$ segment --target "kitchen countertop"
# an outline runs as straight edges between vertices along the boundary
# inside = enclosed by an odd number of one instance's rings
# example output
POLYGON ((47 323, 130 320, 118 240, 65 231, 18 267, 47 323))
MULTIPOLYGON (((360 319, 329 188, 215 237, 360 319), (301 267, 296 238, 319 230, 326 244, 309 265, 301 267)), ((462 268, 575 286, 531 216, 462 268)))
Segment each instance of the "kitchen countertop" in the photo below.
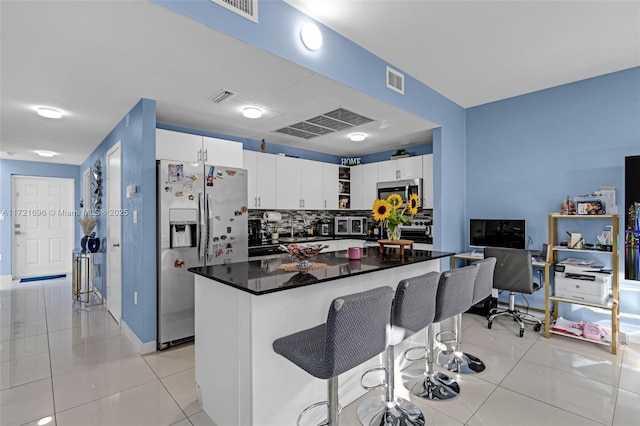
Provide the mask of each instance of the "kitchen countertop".
POLYGON ((300 272, 289 272, 282 269, 280 265, 294 262, 288 254, 275 254, 266 258, 222 265, 188 268, 191 272, 252 294, 259 295, 288 290, 294 288, 311 285, 352 276, 438 259, 450 256, 455 253, 420 250, 412 250, 406 249, 404 257, 400 258, 398 248, 387 248, 381 255, 377 247, 362 248, 362 260, 349 260, 346 250, 319 254, 310 261, 316 263, 325 263, 326 267, 306 273, 300 272))

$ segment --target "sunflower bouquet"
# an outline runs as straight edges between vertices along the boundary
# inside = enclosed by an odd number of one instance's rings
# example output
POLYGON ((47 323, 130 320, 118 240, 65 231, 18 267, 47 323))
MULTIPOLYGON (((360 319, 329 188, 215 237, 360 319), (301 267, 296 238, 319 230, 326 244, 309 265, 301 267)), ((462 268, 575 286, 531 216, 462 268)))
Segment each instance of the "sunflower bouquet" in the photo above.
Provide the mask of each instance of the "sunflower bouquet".
POLYGON ((377 222, 383 223, 389 232, 389 239, 394 240, 399 240, 400 238, 398 226, 402 224, 412 224, 411 218, 417 214, 419 205, 418 194, 412 194, 408 200, 407 204, 403 205, 403 201, 400 194, 394 193, 389 195, 386 199, 375 199, 372 210, 373 214, 373 219, 377 222))

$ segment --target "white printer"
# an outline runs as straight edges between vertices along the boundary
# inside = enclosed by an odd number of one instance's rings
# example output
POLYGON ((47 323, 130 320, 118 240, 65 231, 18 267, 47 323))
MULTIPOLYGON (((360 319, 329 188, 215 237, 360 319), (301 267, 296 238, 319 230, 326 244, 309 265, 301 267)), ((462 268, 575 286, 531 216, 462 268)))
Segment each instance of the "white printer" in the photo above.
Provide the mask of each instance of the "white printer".
POLYGON ((611 273, 605 271, 600 267, 587 266, 558 263, 554 266, 555 274, 555 296, 576 300, 593 303, 605 304, 610 294, 611 284, 611 273))

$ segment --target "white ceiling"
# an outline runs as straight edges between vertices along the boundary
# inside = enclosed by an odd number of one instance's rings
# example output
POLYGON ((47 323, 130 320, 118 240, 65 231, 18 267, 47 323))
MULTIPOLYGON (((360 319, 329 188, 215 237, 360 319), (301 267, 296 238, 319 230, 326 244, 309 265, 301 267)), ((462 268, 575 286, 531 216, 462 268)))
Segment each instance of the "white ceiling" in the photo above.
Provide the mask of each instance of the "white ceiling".
MULTIPOLYGON (((157 100, 158 121, 283 144, 342 156, 359 155, 429 142, 434 124, 376 100, 146 1, 139 1, 0 1, 0 158, 80 164, 132 106, 142 97, 157 100), (376 121, 354 128, 371 136, 365 143, 345 143, 348 131, 305 140, 272 132, 277 129, 342 106, 372 118, 376 121), (64 110, 65 118, 53 121, 38 117, 32 110, 39 105, 50 105, 64 110), (258 104, 268 111, 260 120, 249 120, 240 116, 239 109, 248 104, 258 104), (206 100, 222 88, 238 92, 231 100, 217 106, 206 100), (32 153, 39 148, 60 154, 48 161, 32 153)), ((335 1, 312 2, 328 6, 321 11, 307 9, 311 2, 290 0, 289 2, 463 106, 468 107, 630 67, 640 65, 640 2, 523 2, 335 1)))

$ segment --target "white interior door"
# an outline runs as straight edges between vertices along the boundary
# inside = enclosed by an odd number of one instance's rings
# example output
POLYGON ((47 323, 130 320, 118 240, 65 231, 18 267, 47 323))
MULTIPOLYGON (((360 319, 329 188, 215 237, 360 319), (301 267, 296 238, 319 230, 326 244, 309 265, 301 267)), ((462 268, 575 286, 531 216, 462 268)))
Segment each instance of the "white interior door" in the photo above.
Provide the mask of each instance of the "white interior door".
MULTIPOLYGON (((107 214, 107 260, 108 272, 107 277, 108 281, 107 288, 107 308, 119 325, 122 314, 122 277, 121 234, 122 223, 120 214, 107 214)), ((107 153, 107 181, 106 183, 107 195, 106 203, 107 213, 121 212, 121 143, 119 140, 107 153)))
POLYGON ((12 275, 16 278, 68 273, 71 269, 71 254, 74 244, 74 179, 21 176, 12 176, 12 192, 13 262, 12 275))

